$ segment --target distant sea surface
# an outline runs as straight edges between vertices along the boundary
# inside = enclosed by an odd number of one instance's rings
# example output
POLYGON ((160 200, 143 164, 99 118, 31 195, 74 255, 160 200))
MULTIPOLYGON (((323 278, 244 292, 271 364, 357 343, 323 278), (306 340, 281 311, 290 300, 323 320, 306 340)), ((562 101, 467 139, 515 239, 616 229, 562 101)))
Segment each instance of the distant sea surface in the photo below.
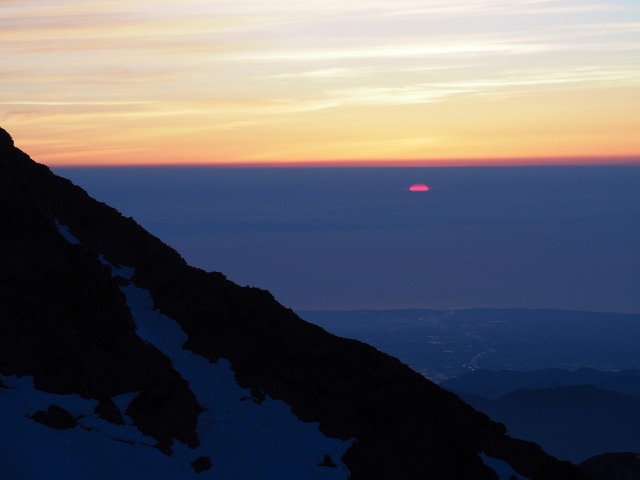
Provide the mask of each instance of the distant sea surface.
POLYGON ((53 168, 54 172, 73 181, 97 199, 115 207, 180 252, 190 264, 208 270, 220 271, 233 281, 270 290, 281 303, 296 310, 496 307, 550 308, 640 313, 640 166, 544 167, 356 168, 259 168, 155 167, 53 168), (428 184, 429 191, 409 192, 411 184, 428 184))

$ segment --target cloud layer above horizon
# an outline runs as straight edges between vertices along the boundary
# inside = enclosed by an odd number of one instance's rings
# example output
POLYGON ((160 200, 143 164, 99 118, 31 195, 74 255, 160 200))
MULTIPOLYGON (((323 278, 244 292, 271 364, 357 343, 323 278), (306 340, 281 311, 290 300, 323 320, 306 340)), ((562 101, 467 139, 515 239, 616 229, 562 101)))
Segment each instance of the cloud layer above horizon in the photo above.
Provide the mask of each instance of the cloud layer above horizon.
POLYGON ((221 0, 79 2, 71 0, 0 1, 0 53, 4 58, 0 76, 0 120, 21 147, 37 160, 51 165, 86 164, 228 163, 233 164, 362 161, 366 164, 403 164, 432 159, 483 159, 536 158, 640 156, 637 136, 640 101, 640 5, 630 0, 473 0, 295 1, 221 0))

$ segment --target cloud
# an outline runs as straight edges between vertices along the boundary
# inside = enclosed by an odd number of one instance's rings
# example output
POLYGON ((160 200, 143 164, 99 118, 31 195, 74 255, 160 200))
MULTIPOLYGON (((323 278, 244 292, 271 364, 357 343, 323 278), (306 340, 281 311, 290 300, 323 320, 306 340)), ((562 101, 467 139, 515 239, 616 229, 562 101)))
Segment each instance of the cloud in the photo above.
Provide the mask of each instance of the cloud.
POLYGON ((501 0, 453 0, 445 2, 437 1, 413 2, 400 2, 398 6, 406 6, 407 8, 388 12, 387 15, 394 16, 412 16, 416 15, 427 16, 452 16, 483 15, 517 15, 521 16, 534 15, 553 15, 571 13, 585 13, 612 12, 634 10, 631 7, 613 3, 594 3, 557 0, 511 0, 507 1, 501 0))
POLYGON ((546 48, 542 45, 534 45, 521 42, 512 42, 494 41, 478 39, 480 41, 456 42, 426 42, 422 44, 412 43, 389 45, 381 45, 357 48, 289 50, 274 51, 244 55, 240 54, 235 57, 239 59, 266 62, 275 60, 298 61, 306 62, 324 60, 377 59, 411 57, 468 55, 483 55, 489 53, 518 54, 536 52, 546 48))
POLYGON ((401 87, 360 87, 349 90, 327 92, 327 96, 335 101, 336 105, 353 104, 376 105, 376 104, 389 105, 399 105, 429 103, 441 100, 451 95, 462 93, 470 92, 475 90, 465 88, 447 88, 443 86, 436 87, 421 84, 401 87))

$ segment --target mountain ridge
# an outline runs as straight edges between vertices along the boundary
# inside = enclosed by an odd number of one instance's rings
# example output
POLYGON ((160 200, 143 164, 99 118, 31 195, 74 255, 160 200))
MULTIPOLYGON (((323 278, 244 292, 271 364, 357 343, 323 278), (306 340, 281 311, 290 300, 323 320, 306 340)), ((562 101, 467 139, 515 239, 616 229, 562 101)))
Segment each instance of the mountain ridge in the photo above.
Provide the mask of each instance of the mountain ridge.
POLYGON ((505 429, 395 359, 359 341, 337 338, 319 327, 301 320, 293 311, 279 304, 268 291, 235 285, 218 272, 206 272, 190 266, 172 249, 112 208, 89 197, 85 191, 33 161, 14 145, 9 133, 0 128, 0 210, 6 221, 0 244, 4 254, 0 262, 0 375, 33 375, 37 390, 94 398, 107 410, 117 395, 139 391, 126 411, 138 429, 156 439, 158 448, 169 454, 176 441, 193 447, 199 444, 196 428, 202 408, 193 392, 164 354, 138 337, 121 288, 128 281, 150 293, 154 308, 176 321, 189 337, 183 347, 213 363, 220 359, 229 360, 239 386, 249 389, 257 403, 267 397, 286 402, 296 416, 304 422, 317 422, 324 435, 341 439, 356 438, 343 458, 353 480, 433 478, 450 479, 496 479, 495 473, 483 463, 480 453, 509 462, 516 471, 533 479, 584 479, 578 468, 545 454, 536 444, 507 437, 505 429), (135 269, 129 280, 114 273, 118 266, 135 269), (72 245, 60 232, 61 225, 79 242, 72 245))

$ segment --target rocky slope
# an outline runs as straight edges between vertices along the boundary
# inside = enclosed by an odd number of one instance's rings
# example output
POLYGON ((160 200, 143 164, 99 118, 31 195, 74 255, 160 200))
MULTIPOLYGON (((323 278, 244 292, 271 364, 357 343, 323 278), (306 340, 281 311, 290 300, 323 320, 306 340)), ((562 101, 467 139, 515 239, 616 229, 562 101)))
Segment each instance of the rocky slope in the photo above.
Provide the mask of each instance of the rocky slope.
MULTIPOLYGON (((229 361, 239 387, 249 389, 253 403, 282 399, 300 421, 317 423, 324 436, 353 441, 342 458, 353 480, 398 479, 497 479, 496 473, 484 463, 481 454, 508 462, 519 474, 535 480, 585 479, 577 467, 545 454, 537 445, 508 437, 503 427, 391 357, 361 342, 339 338, 301 319, 275 301, 268 291, 235 285, 218 272, 205 272, 187 265, 178 253, 142 229, 134 220, 89 197, 86 192, 37 163, 15 147, 10 135, 0 128, 0 211, 3 223, 0 242, 0 375, 32 377, 36 390, 95 400, 95 414, 116 425, 126 415, 140 432, 154 439, 159 450, 169 455, 184 444, 194 449, 201 443, 197 425, 203 414, 202 402, 165 351, 140 337, 124 287, 131 286, 149 293, 156 311, 177 322, 186 335, 183 348, 210 362, 229 361), (123 412, 113 399, 127 393, 136 395, 123 412)), ((42 412, 34 421, 69 422, 69 418, 55 410, 42 412)), ((202 471, 211 465, 200 459, 202 471)))

